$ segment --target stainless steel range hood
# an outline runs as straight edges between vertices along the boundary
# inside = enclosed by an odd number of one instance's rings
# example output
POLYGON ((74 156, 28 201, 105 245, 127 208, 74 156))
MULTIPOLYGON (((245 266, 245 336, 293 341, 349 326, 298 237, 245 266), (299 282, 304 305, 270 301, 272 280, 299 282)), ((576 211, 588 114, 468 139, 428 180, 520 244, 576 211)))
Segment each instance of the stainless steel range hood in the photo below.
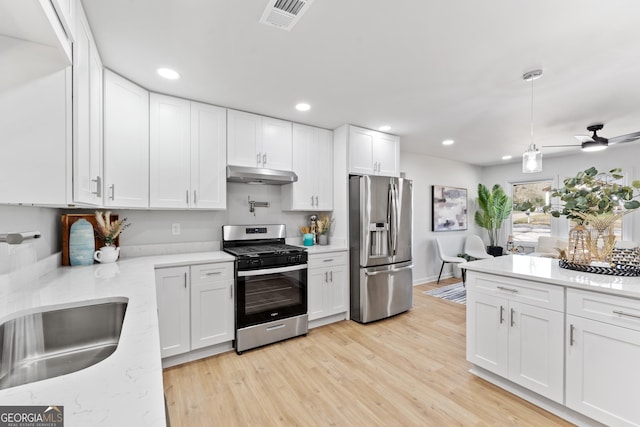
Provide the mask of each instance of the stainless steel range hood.
POLYGON ((237 166, 229 165, 227 168, 227 182, 235 182, 255 184, 269 184, 282 185, 295 182, 299 179, 294 172, 262 168, 237 166))

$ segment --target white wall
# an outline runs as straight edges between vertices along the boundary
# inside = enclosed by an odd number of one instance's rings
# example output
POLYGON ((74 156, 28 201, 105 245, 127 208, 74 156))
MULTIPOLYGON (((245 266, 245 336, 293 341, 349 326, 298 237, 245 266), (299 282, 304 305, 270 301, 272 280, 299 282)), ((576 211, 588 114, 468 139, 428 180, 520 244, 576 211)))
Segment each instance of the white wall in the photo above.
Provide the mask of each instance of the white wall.
MULTIPOLYGON (((477 228, 473 220, 473 214, 475 210, 476 189, 481 175, 481 168, 464 163, 406 152, 402 152, 400 165, 407 178, 413 181, 414 198, 413 236, 414 283, 418 284, 436 280, 441 266, 441 260, 438 255, 435 244, 435 237, 439 238, 444 244, 447 255, 455 255, 462 252, 464 239, 467 234, 480 234, 483 230, 477 228), (468 192, 468 231, 432 232, 432 185, 443 185, 466 188, 468 192)), ((443 273, 443 277, 451 276, 451 264, 446 264, 443 273)))
MULTIPOLYGON (((516 182, 547 179, 555 180, 554 185, 562 186, 562 179, 574 176, 578 172, 593 166, 603 173, 619 166, 627 175, 627 182, 640 179, 640 169, 638 169, 638 158, 640 158, 640 143, 629 143, 610 147, 604 151, 592 153, 584 153, 578 149, 560 157, 543 157, 543 172, 533 174, 522 174, 521 169, 521 162, 483 168, 481 176, 481 182, 488 186, 496 183, 500 184, 506 189, 510 188, 511 183, 516 182)), ((626 216, 623 221, 624 240, 632 240, 640 243, 640 213, 636 212, 626 216)), ((552 230, 559 235, 566 238, 568 230, 565 218, 553 219, 552 230)))

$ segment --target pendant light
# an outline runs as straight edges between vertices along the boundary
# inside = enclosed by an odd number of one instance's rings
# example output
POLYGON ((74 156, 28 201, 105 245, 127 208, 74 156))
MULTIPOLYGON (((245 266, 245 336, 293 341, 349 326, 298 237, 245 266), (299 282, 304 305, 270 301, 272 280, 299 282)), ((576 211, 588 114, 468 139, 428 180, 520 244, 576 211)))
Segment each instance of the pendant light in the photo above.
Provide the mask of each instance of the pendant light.
POLYGON ((541 77, 543 72, 541 69, 528 72, 523 75, 523 80, 531 82, 531 118, 530 122, 531 128, 531 142, 528 148, 523 155, 522 170, 523 173, 534 173, 542 171, 542 152, 538 149, 534 143, 534 132, 533 109, 533 81, 541 77))

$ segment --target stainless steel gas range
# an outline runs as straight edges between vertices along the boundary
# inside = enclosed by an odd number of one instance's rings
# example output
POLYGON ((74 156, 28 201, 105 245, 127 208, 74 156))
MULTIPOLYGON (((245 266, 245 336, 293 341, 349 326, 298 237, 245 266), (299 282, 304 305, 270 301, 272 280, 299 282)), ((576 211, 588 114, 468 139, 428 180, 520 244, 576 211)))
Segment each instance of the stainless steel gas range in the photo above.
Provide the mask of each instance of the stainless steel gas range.
POLYGON ((306 335, 308 328, 307 305, 307 253, 303 248, 285 244, 285 225, 224 225, 222 231, 222 250, 235 256, 236 316, 236 352, 240 354, 247 350, 300 335, 306 335))

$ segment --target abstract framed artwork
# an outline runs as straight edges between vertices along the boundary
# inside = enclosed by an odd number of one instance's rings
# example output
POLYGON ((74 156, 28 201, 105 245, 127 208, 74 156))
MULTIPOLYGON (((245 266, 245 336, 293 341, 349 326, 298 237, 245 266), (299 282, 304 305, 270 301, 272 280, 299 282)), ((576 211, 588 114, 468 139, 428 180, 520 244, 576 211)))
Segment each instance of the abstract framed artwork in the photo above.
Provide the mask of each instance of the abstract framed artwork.
POLYGON ((468 226, 467 219, 467 188, 461 188, 438 185, 432 185, 432 231, 436 232, 445 231, 454 231, 467 230, 468 226))

